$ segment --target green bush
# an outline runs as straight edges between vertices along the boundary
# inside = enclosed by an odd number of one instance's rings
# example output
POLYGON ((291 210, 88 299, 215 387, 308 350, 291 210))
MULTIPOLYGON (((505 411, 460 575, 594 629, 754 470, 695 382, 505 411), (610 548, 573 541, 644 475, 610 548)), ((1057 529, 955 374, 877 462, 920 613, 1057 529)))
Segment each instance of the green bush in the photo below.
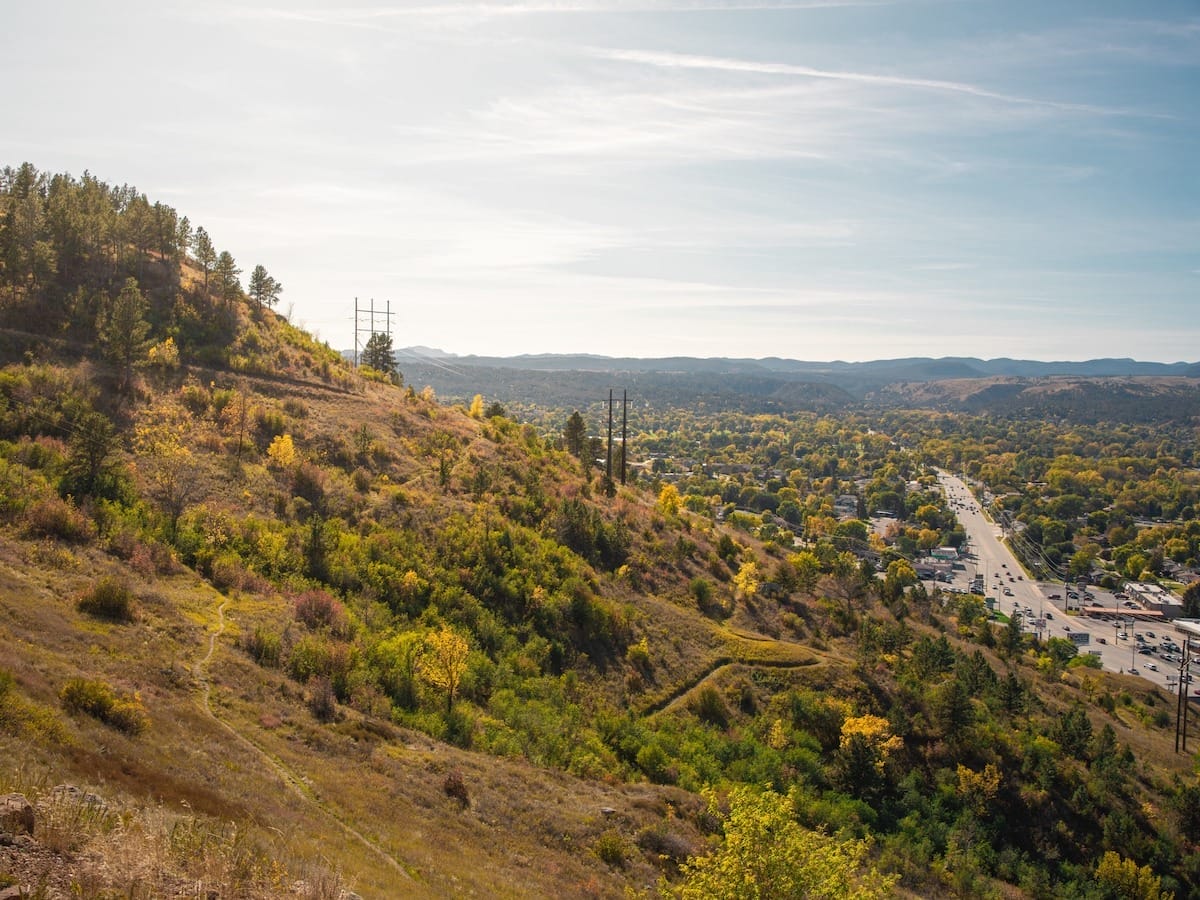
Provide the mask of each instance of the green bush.
POLYGON ((105 682, 77 678, 67 682, 60 693, 60 699, 66 711, 86 714, 124 733, 136 736, 147 729, 149 720, 138 695, 120 696, 105 682))
POLYGON ((610 829, 600 835, 593 844, 593 850, 601 861, 614 868, 624 868, 628 850, 626 841, 618 831, 610 829))
POLYGON ((118 578, 107 576, 101 579, 80 597, 77 602, 77 608, 83 613, 117 622, 129 622, 134 618, 133 595, 128 585, 118 578))
POLYGON ((243 647, 259 665, 271 668, 277 668, 280 664, 282 644, 280 635, 261 626, 257 626, 253 633, 243 638, 243 647))

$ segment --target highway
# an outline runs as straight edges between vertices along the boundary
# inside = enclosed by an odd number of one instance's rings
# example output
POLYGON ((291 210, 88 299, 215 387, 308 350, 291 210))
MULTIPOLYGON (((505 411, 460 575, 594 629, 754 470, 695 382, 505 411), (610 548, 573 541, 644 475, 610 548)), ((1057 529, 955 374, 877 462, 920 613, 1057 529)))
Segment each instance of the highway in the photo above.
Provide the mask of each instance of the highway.
MULTIPOLYGON (((1042 623, 1041 637, 1070 638, 1072 632, 1089 634, 1089 642, 1080 647, 1080 652, 1099 651, 1103 667, 1114 672, 1134 673, 1171 692, 1179 676, 1178 666, 1151 655, 1139 654, 1136 634, 1154 633, 1147 643, 1155 643, 1168 635, 1181 645, 1184 638, 1167 622, 1127 624, 1066 613, 1059 604, 1050 600, 1048 595, 1055 594, 1065 597, 1066 588, 1061 582, 1040 584, 1030 579, 1002 539, 1002 529, 990 520, 962 480, 947 472, 938 470, 938 478, 952 511, 967 534, 969 554, 964 560, 968 579, 977 573, 983 576, 986 597, 997 599, 996 609, 1011 618, 1016 606, 1033 611, 1033 621, 1042 623)), ((1200 674, 1198 670, 1196 683, 1200 693, 1200 674)))

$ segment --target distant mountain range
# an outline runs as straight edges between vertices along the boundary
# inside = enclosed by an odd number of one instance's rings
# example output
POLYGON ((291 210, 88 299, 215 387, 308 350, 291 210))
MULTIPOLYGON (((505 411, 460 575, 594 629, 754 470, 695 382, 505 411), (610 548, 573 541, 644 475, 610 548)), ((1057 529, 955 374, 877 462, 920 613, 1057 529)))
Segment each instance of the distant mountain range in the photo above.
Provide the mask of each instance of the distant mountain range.
POLYGON ((1039 361, 1004 358, 986 360, 969 357, 924 358, 918 357, 860 362, 816 362, 770 357, 760 359, 671 357, 653 358, 610 357, 590 354, 532 354, 504 357, 460 355, 420 346, 397 350, 399 360, 433 360, 474 367, 520 369, 534 371, 563 371, 677 373, 804 375, 814 379, 866 378, 887 382, 904 380, 921 381, 994 376, 1041 377, 1064 375, 1091 377, 1154 376, 1200 377, 1200 362, 1161 363, 1140 361, 1128 358, 1108 358, 1083 361, 1039 361))
POLYGON ((1048 362, 1027 360, 962 358, 908 358, 862 362, 812 362, 771 357, 762 359, 669 357, 648 359, 580 354, 544 354, 507 357, 460 356, 425 347, 407 347, 396 351, 397 363, 408 384, 432 386, 440 397, 466 399, 478 393, 502 403, 527 402, 556 407, 582 406, 599 401, 609 388, 628 391, 640 403, 738 408, 750 411, 834 410, 860 406, 907 406, 1015 415, 1146 420, 1200 416, 1200 363, 1162 363, 1123 359, 1048 362))

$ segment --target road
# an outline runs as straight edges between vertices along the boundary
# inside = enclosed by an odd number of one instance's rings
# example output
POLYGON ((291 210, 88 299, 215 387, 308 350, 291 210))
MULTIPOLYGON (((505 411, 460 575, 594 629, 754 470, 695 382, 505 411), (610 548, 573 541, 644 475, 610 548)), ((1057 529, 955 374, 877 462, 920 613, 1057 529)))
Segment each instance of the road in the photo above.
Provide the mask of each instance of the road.
MULTIPOLYGON (((939 469, 938 478, 950 506, 968 537, 969 554, 965 560, 969 576, 978 573, 984 577, 985 596, 996 599, 996 610, 1011 618, 1017 605, 1034 613, 1034 621, 1043 623, 1040 637, 1070 638, 1071 634, 1082 632, 1089 635, 1088 643, 1080 647, 1080 652, 1098 651, 1104 668, 1114 672, 1132 672, 1172 692, 1178 677, 1178 666, 1149 655, 1139 654, 1136 634, 1150 632, 1159 640, 1169 634, 1182 644, 1182 638, 1169 623, 1114 625, 1113 621, 1068 614, 1056 603, 1049 599, 1050 594, 1066 595, 1063 583, 1043 584, 1030 580, 1013 554, 1002 540, 1002 530, 986 516, 981 506, 961 479, 939 469), (1123 631, 1125 639, 1117 638, 1123 631)), ((1200 687, 1200 671, 1196 683, 1200 687)))

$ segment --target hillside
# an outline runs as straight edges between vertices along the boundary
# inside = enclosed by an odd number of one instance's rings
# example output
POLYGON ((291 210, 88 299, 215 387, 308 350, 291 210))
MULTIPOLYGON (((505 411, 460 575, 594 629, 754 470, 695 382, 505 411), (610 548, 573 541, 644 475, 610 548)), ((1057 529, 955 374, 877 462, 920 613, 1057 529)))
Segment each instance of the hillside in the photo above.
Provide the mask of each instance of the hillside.
POLYGON ((2 199, 42 220, 23 244, 7 216, 0 243, 34 254, 4 256, 0 292, 0 792, 19 791, 37 807, 35 835, 0 843, 0 880, 51 896, 533 896, 720 895, 751 870, 788 889, 803 872, 809 896, 1116 896, 1126 877, 1185 896, 1197 890, 1194 758, 1173 752, 1172 700, 1142 680, 1094 670, 1068 646, 1037 646, 1008 621, 989 621, 980 598, 950 595, 918 581, 904 556, 832 514, 835 498, 861 480, 930 547, 955 538, 954 520, 917 450, 905 449, 869 421, 795 415, 786 434, 752 414, 748 431, 715 430, 697 418, 676 426, 689 440, 759 452, 779 504, 756 509, 765 492, 709 474, 688 498, 648 472, 618 487, 597 468, 567 419, 541 430, 476 401, 452 406, 384 371, 357 371, 241 287, 228 259, 223 282, 177 227, 151 241, 124 218, 144 208, 160 223, 176 215, 130 190, 9 172, 2 199), (785 516, 814 522, 807 542, 794 544, 785 516), (753 853, 764 845, 792 863, 784 873, 753 853), (110 206, 72 207, 93 192, 110 206))

